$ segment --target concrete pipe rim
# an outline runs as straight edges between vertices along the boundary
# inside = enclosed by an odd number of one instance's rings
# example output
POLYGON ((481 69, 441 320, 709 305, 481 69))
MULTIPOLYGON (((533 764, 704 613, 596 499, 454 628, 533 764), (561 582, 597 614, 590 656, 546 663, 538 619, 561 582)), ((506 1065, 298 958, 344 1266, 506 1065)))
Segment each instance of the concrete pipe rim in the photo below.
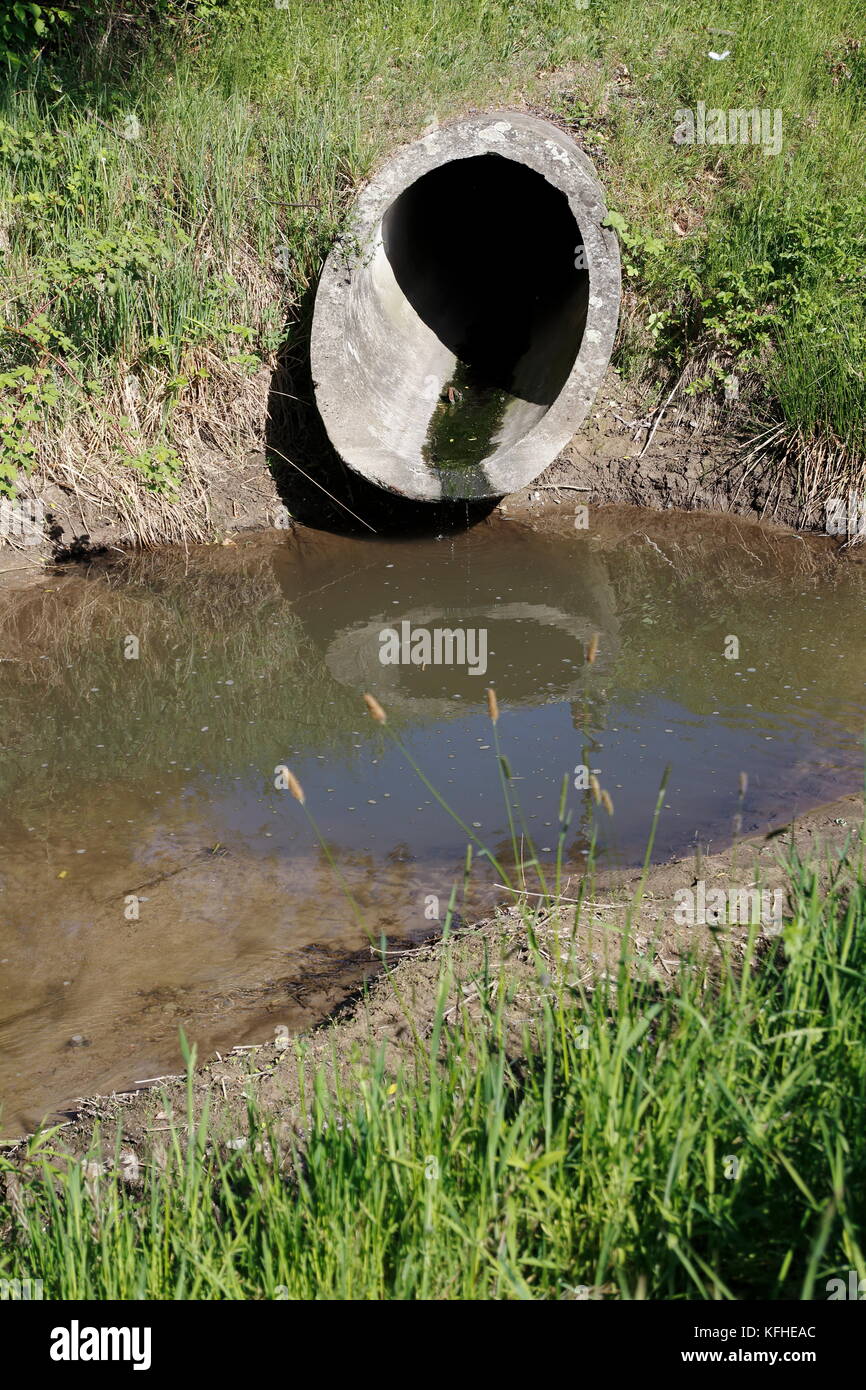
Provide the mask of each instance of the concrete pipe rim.
POLYGON ((379 487, 415 500, 496 498, 527 486, 552 463, 585 421, 607 369, 617 327, 621 286, 618 241, 609 227, 603 190, 589 159, 570 137, 553 124, 522 112, 496 111, 457 119, 398 149, 357 193, 345 231, 326 258, 316 295, 311 338, 311 362, 316 401, 331 443, 346 464, 379 487), (565 266, 570 235, 574 265, 565 266), (522 247, 526 265, 515 264, 522 247), (503 234, 490 240, 491 226, 503 234))

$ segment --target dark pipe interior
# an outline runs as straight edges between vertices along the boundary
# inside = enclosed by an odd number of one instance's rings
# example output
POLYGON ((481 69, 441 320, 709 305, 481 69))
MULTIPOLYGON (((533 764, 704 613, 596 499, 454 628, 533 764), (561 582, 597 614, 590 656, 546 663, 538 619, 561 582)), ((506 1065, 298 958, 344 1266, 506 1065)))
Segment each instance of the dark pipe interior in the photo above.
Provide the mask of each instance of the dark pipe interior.
POLYGON ((466 367, 477 385, 495 387, 524 400, 549 406, 560 392, 577 356, 585 323, 589 275, 574 264, 583 241, 565 195, 534 170, 502 156, 492 154, 453 161, 419 178, 397 198, 383 219, 383 244, 399 286, 421 318, 466 367))

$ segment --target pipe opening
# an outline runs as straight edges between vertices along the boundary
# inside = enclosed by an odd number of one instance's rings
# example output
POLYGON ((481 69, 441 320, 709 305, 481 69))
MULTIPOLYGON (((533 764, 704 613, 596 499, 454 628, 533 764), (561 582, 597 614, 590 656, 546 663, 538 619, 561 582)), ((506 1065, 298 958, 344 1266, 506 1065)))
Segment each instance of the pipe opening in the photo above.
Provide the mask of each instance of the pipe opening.
POLYGON ((493 153, 451 161, 418 178, 391 204, 382 221, 383 248, 399 289, 423 322, 456 359, 452 374, 441 382, 423 450, 425 460, 439 470, 478 464, 496 447, 522 437, 552 405, 569 376, 579 350, 586 320, 590 276, 579 264, 583 240, 565 194, 530 167, 493 153))

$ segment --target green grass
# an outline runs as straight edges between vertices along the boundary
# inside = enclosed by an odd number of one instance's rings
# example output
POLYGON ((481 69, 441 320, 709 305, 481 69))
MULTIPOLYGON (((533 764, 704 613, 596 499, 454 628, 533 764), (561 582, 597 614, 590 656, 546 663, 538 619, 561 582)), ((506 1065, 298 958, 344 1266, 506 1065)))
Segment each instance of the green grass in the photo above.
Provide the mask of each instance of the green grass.
POLYGON ((862 844, 853 844, 848 861, 822 888, 814 871, 791 854, 791 910, 781 936, 759 950, 754 928, 742 956, 731 958, 721 936, 713 958, 687 961, 665 984, 628 952, 588 990, 576 982, 568 929, 556 939, 532 913, 523 923, 535 978, 529 1024, 516 1025, 508 961, 491 950, 474 972, 482 1003, 453 1017, 445 1003, 466 980, 459 935, 442 945, 439 1000, 428 1036, 421 1038, 411 1016, 401 1063, 387 1067, 381 1048, 342 1068, 311 1063, 302 1044, 281 1065, 299 1069, 301 1101, 290 1125, 249 1105, 246 1148, 219 1142, 219 1090, 214 1091, 214 1124, 188 1080, 187 1108, 174 1111, 163 1160, 144 1165, 138 1187, 120 1181, 120 1137, 97 1135, 93 1158, 110 1156, 105 1168, 57 1161, 58 1133, 44 1130, 14 1162, 0 1157, 0 1169, 13 1175, 0 1202, 0 1278, 41 1278, 47 1299, 297 1299, 826 1298, 829 1278, 864 1277, 866 1073, 866 886, 862 844))
MULTIPOLYGON (((866 153, 866 38, 861 7, 839 0, 824 4, 752 6, 746 3, 644 6, 624 0, 606 8, 607 19, 618 21, 603 43, 607 63, 594 84, 579 81, 571 98, 575 117, 599 147, 612 200, 624 217, 635 246, 625 248, 635 299, 627 307, 621 357, 630 371, 654 359, 687 366, 693 389, 719 393, 725 374, 739 374, 752 421, 780 424, 786 445, 795 439, 811 442, 796 458, 818 469, 825 461, 819 443, 849 466, 849 476, 861 485, 866 438, 866 332, 864 328, 864 198, 861 171, 866 153), (782 151, 769 158, 755 145, 675 146, 671 139, 676 109, 694 109, 700 100, 709 108, 781 111, 782 151), (629 68, 614 94, 605 87, 617 59, 629 68), (715 62, 707 54, 727 50, 729 58, 715 62)), ((798 492, 806 493, 809 480, 797 477, 798 492)))
POLYGON ((530 100, 567 124, 598 164, 625 244, 628 287, 617 361, 623 370, 664 390, 686 368, 685 388, 721 400, 723 377, 737 373, 751 425, 782 427, 775 444, 796 466, 819 467, 827 451, 857 481, 864 442, 864 75, 863 22, 855 0, 807 0, 795 9, 730 0, 726 5, 593 0, 582 10, 567 0, 367 0, 360 6, 333 0, 176 5, 167 0, 132 0, 104 45, 107 6, 94 1, 87 24, 67 30, 39 62, 20 62, 0 90, 0 486, 8 491, 33 466, 64 479, 122 468, 141 493, 180 494, 202 444, 193 423, 221 425, 230 399, 238 405, 218 447, 243 449, 260 437, 269 372, 289 325, 309 314, 308 294, 358 184, 396 143, 467 107, 530 100), (770 159, 756 146, 674 146, 675 113, 700 101, 709 107, 782 110, 783 150, 770 159), (731 57, 714 63, 707 52, 726 48, 731 57))

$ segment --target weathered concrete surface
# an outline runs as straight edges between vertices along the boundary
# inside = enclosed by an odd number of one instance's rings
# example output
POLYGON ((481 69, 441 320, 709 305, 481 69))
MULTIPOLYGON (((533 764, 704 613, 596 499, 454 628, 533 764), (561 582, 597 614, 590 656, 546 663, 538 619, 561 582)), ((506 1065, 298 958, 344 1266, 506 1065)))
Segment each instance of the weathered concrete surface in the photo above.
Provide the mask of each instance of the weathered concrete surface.
POLYGON ((312 368, 318 406, 334 448, 352 468, 382 487, 416 499, 497 497, 522 488, 547 467, 583 423, 605 373, 616 329, 620 295, 619 253, 615 235, 602 225, 606 215, 603 193, 588 157, 561 131, 541 119, 518 113, 494 112, 460 120, 400 149, 359 194, 347 230, 327 258, 317 293, 311 344, 312 368))

